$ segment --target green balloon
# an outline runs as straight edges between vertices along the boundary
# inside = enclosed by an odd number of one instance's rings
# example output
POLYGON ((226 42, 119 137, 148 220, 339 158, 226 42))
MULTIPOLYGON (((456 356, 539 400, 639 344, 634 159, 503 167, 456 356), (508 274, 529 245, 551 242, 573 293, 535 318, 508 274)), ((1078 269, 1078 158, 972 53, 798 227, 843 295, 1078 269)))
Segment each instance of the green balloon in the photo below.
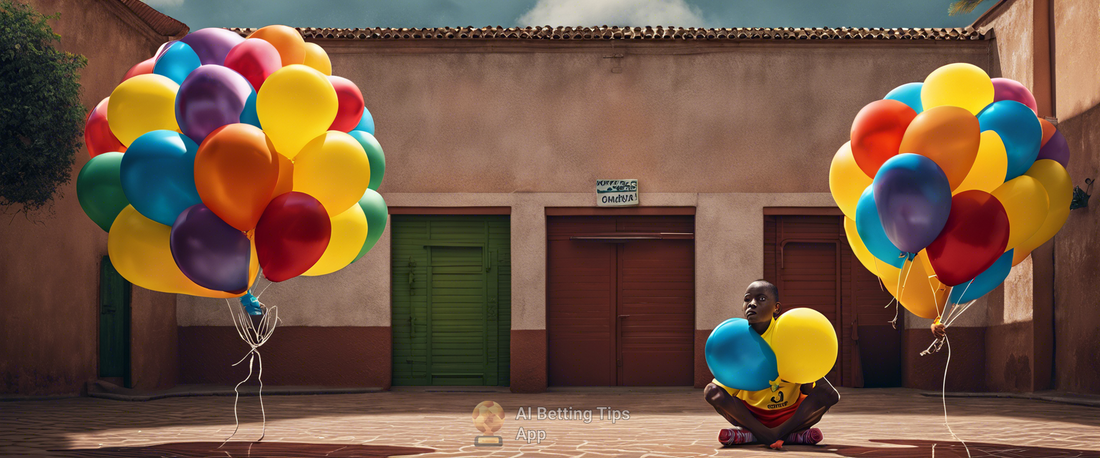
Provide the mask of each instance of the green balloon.
POLYGON ((120 166, 124 153, 114 152, 109 152, 92 157, 83 167, 77 176, 77 198, 86 215, 105 231, 109 231, 117 215, 130 204, 124 193, 120 177, 120 166))
POLYGON ((359 142, 366 152, 369 161, 371 177, 368 188, 373 190, 377 190, 382 182, 385 171, 385 158, 382 148, 376 138, 369 133, 357 130, 353 130, 349 134, 359 142))
POLYGON ((375 244, 380 238, 384 231, 386 222, 388 217, 388 208, 383 198, 374 190, 368 188, 358 203, 366 215, 368 226, 368 234, 361 250, 352 262, 355 262, 365 255, 375 244))

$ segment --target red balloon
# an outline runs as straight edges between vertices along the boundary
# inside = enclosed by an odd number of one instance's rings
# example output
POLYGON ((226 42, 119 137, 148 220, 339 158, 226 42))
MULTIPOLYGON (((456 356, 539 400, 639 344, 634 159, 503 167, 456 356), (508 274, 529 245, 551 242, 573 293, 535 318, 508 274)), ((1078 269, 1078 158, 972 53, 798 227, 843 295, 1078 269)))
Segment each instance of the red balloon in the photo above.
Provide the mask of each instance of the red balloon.
POLYGON ((246 78, 252 86, 255 91, 259 91, 262 84, 269 75, 282 68, 281 56, 275 46, 267 41, 255 38, 247 39, 233 47, 226 56, 224 66, 234 70, 246 78))
POLYGON ((337 76, 327 76, 336 91, 339 103, 337 115, 329 129, 345 132, 349 132, 355 128, 361 120, 365 106, 362 94, 358 87, 351 81, 345 78, 337 76))
POLYGON ((259 264, 265 277, 274 282, 280 282, 300 275, 313 266, 320 258, 328 246, 331 234, 331 222, 327 212, 320 202, 307 194, 299 192, 289 192, 273 198, 263 213, 255 229, 255 242, 259 264))
POLYGON ((109 97, 103 99, 90 113, 86 121, 85 134, 85 142, 88 151, 91 157, 95 157, 98 155, 109 152, 125 152, 126 148, 115 136, 111 131, 108 124, 107 113, 109 97))
POLYGON ((155 57, 152 57, 132 66, 123 77, 122 82, 134 76, 153 73, 153 71, 155 64, 155 57))
POLYGON ((992 194, 979 190, 970 190, 959 193, 952 197, 950 212, 945 226, 938 237, 926 248, 929 260, 940 282, 952 286, 964 283, 974 278, 993 265, 1006 249, 1009 237, 1009 218, 1003 206, 992 194))
POLYGON ((888 99, 873 101, 861 109, 854 119, 851 130, 851 147, 854 159, 862 171, 873 178, 883 163, 899 153, 899 149, 907 127, 917 114, 911 107, 899 101, 888 99))

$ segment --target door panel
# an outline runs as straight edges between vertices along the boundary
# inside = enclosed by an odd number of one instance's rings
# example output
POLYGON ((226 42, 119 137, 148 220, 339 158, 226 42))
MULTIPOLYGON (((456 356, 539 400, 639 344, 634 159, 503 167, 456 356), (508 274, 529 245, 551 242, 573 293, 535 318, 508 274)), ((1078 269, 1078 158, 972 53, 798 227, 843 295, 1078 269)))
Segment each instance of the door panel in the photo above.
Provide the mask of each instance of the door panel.
MULTIPOLYGON (((814 309, 826 316, 834 326, 839 341, 844 335, 841 328, 840 304, 838 303, 839 283, 837 264, 837 242, 804 242, 780 243, 782 248, 778 287, 780 291, 779 298, 783 310, 805 307, 814 309)), ((827 376, 830 380, 840 384, 844 383, 841 373, 844 358, 842 348, 835 364, 827 376)))
POLYGON ((130 387, 130 299, 131 285, 113 267, 108 256, 104 256, 101 261, 100 290, 99 376, 103 378, 117 378, 126 387, 130 387))
POLYGON ((485 385, 490 378, 495 379, 495 369, 487 368, 490 349, 486 342, 487 326, 487 302, 483 261, 484 257, 482 247, 446 247, 432 246, 430 250, 431 271, 429 280, 430 288, 429 306, 430 352, 429 363, 433 385, 485 385))
POLYGON ((604 236, 618 232, 666 232, 689 233, 693 232, 693 219, 689 217, 553 217, 548 219, 547 329, 548 333, 549 384, 553 386, 680 386, 693 384, 694 357, 694 240, 634 240, 615 243, 592 240, 575 240, 570 237, 597 234, 604 236))
POLYGON ((694 344, 694 246, 691 240, 658 240, 632 242, 621 245, 619 268, 621 283, 619 306, 619 357, 621 361, 620 384, 628 386, 680 386, 693 384, 694 344))
POLYGON ((550 240, 548 248, 548 279, 547 298, 548 306, 552 303, 553 311, 547 316, 548 354, 548 384, 555 386, 615 386, 615 350, 613 337, 616 294, 615 285, 615 245, 567 240, 550 240))

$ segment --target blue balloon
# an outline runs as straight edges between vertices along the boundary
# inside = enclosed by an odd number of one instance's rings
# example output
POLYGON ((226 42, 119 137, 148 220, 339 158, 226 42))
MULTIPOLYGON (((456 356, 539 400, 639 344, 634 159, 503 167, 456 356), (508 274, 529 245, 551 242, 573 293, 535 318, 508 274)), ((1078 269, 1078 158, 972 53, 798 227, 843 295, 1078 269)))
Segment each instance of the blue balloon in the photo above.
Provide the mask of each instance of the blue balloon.
POLYGON ((171 227, 180 214, 188 208, 201 202, 194 180, 194 164, 198 146, 189 138, 175 131, 159 130, 149 132, 137 138, 126 151, 120 164, 120 175, 124 193, 134 208, 145 217, 171 227))
POLYGON ((868 186, 861 196, 857 204, 855 221, 858 234, 870 253, 883 262, 898 268, 903 266, 905 259, 902 252, 888 238, 883 228, 873 196, 873 186, 868 186))
POLYGON ((977 115, 981 131, 994 131, 1000 136, 1005 146, 1008 161, 1005 182, 1024 174, 1034 163, 1039 153, 1042 137, 1042 127, 1035 114, 1030 108, 1023 104, 1012 100, 1002 100, 989 105, 977 115))
POLYGON ((759 391, 770 387, 770 382, 778 379, 776 356, 771 348, 756 331, 752 329, 747 320, 740 318, 732 318, 722 323, 712 331, 705 345, 705 356, 708 367, 718 382, 730 388, 752 391, 759 391))
POLYGON ((910 107, 918 114, 923 111, 923 105, 921 99, 921 91, 924 83, 919 82, 914 82, 901 85, 889 92, 884 98, 899 101, 904 103, 910 107))
POLYGON ((375 132, 375 124, 372 116, 368 109, 364 108, 363 114, 359 123, 353 130, 357 130, 362 131, 369 133, 374 136, 375 132))
POLYGON ((881 166, 872 183, 875 204, 884 230, 890 241, 899 249, 907 253, 916 253, 927 246, 939 236, 947 221, 951 206, 951 188, 945 173, 932 159, 922 155, 906 153, 892 157, 881 166))
POLYGON ((948 303, 965 303, 981 297, 990 292, 998 286, 1007 278, 1011 270, 1014 250, 1009 250, 1002 255, 994 264, 972 280, 968 282, 954 286, 952 289, 948 299, 948 303))
POLYGON ((240 122, 243 123, 252 125, 258 128, 262 129, 258 116, 256 108, 256 101, 257 93, 253 90, 247 99, 240 116, 240 122))
POLYGON ((173 80, 178 84, 182 84, 183 82, 190 73, 201 65, 200 59, 190 46, 182 42, 173 43, 158 57, 154 66, 153 73, 165 76, 173 80))

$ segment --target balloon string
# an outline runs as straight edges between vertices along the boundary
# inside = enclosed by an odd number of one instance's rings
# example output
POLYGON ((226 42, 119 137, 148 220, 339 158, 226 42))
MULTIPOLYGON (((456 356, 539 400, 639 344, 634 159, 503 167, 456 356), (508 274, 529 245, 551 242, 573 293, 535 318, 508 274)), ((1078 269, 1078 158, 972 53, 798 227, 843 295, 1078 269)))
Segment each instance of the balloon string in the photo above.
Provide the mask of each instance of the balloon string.
POLYGON ((897 322, 900 312, 900 297, 903 293, 904 288, 907 282, 908 277, 912 269, 912 260, 907 259, 901 268, 906 271, 904 277, 904 282, 902 276, 899 275, 898 284, 896 290, 898 293, 895 298, 897 304, 895 304, 895 317, 889 322, 895 330, 897 327, 897 322), (909 269, 906 269, 907 265, 909 269))
MULTIPOLYGON (((945 425, 953 438, 963 444, 968 457, 972 458, 968 447, 965 442, 954 433, 949 423, 948 418, 946 402, 946 382, 951 356, 951 349, 949 341, 945 334, 944 340, 946 343, 948 352, 943 379, 943 383, 941 391, 941 399, 944 411, 944 419, 945 425)), ((932 450, 932 457, 934 458, 934 449, 936 444, 934 444, 932 450)))
POLYGON ((262 441, 266 434, 266 412, 262 397, 263 384, 262 379, 262 357, 258 349, 270 339, 279 321, 277 306, 268 307, 260 301, 260 305, 264 312, 257 325, 252 322, 251 316, 246 313, 243 307, 233 307, 226 298, 227 306, 231 314, 235 329, 242 340, 250 346, 250 350, 237 362, 231 366, 236 366, 248 359, 249 374, 234 387, 235 396, 234 407, 235 428, 231 434, 219 447, 223 446, 238 432, 240 423, 238 413, 239 387, 252 377, 254 361, 258 364, 259 399, 263 421, 261 437, 256 441, 262 441))

